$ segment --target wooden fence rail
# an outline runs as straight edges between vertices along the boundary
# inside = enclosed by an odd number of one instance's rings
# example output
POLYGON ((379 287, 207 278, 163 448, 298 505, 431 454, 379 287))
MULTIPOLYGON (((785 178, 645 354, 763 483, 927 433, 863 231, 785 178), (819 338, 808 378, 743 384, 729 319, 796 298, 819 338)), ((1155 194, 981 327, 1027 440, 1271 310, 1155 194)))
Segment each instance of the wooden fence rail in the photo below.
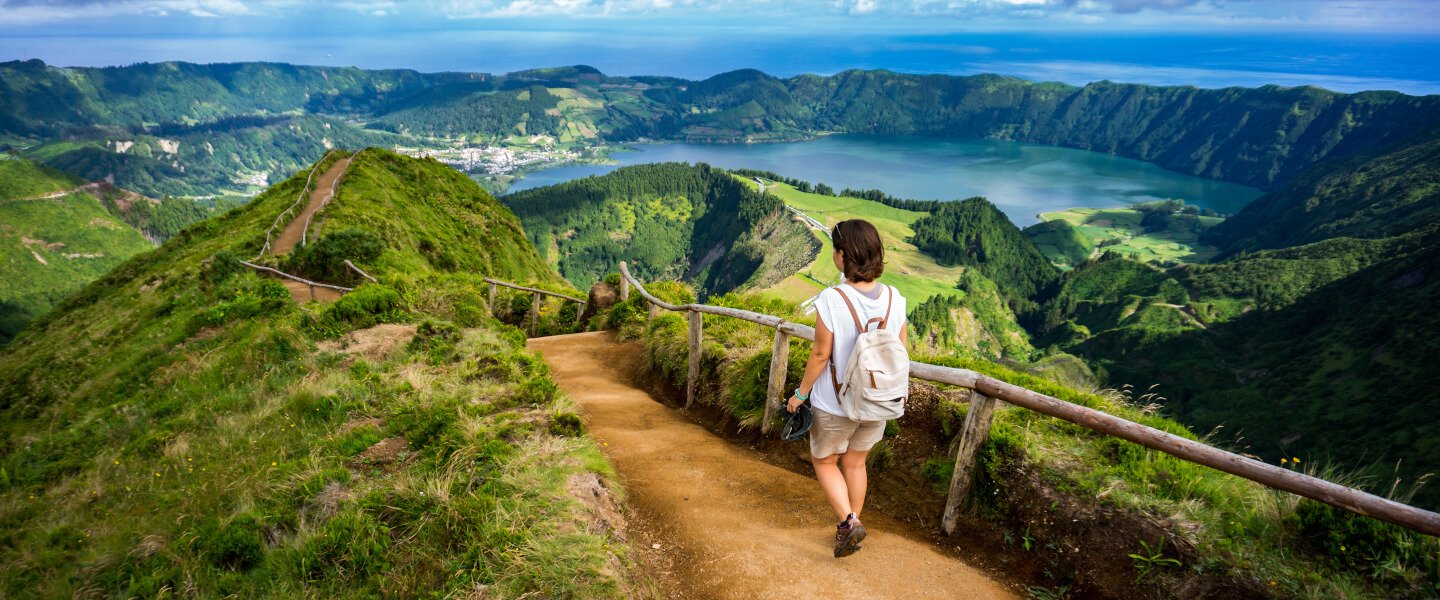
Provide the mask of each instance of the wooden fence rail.
POLYGON ((276 217, 275 221, 266 233, 266 240, 259 254, 251 260, 258 260, 264 256, 271 248, 271 236, 275 229, 280 227, 281 219, 299 206, 305 197, 306 193, 310 191, 310 186, 315 173, 319 166, 335 150, 331 150, 326 153, 312 168, 305 185, 299 193, 295 202, 288 208, 276 217))
MULTIPOLYGON (((974 466, 988 433, 996 399, 1054 417, 1236 476, 1432 536, 1440 536, 1440 514, 1418 508, 1259 461, 1010 384, 971 370, 939 366, 911 361, 910 373, 913 378, 963 387, 979 392, 967 415, 941 527, 948 534, 953 533, 961 509, 973 482, 974 466)), ((622 298, 633 288, 652 306, 672 311, 690 313, 690 366, 687 384, 687 407, 692 403, 697 382, 702 313, 741 319, 776 329, 775 350, 772 358, 762 431, 768 434, 771 422, 779 409, 788 365, 789 336, 814 342, 814 329, 776 317, 733 308, 696 304, 673 305, 652 296, 630 273, 626 264, 621 262, 622 298)))
POLYGON ((343 292, 353 291, 353 288, 321 283, 312 281, 282 272, 276 269, 255 264, 241 260, 236 260, 241 264, 250 268, 270 273, 302 283, 306 284, 310 287, 311 301, 316 299, 314 288, 319 287, 334 289, 343 292))
POLYGON ((496 286, 501 286, 534 294, 532 302, 529 335, 535 335, 541 295, 547 295, 557 297, 577 303, 576 322, 578 324, 589 301, 563 294, 539 289, 522 286, 486 277, 482 280, 489 284, 489 290, 488 307, 492 315, 495 313, 496 286))
POLYGON ((328 195, 322 201, 320 206, 313 212, 308 215, 302 232, 301 246, 308 246, 308 231, 314 216, 324 209, 333 198, 341 181, 345 175, 355 155, 352 155, 351 160, 346 162, 342 170, 333 181, 328 195))

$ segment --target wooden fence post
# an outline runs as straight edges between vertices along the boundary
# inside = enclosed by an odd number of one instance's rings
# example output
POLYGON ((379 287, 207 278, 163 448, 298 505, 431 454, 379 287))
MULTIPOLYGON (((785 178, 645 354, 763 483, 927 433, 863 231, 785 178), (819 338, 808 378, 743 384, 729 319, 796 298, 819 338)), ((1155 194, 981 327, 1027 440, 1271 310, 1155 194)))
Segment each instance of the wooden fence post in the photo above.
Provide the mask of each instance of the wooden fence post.
POLYGON ((531 318, 529 335, 533 337, 536 333, 537 327, 538 316, 541 300, 541 294, 537 292, 533 294, 533 297, 531 311, 531 318))
POLYGON ((629 296, 630 290, 630 286, 628 278, 622 276, 621 280, 620 295, 620 299, 622 302, 627 301, 629 296))
POLYGON ((309 289, 310 297, 311 301, 317 301, 315 290, 315 285, 308 285, 309 289))
POLYGON ((975 478, 975 470, 979 452, 988 436, 996 402, 994 398, 972 391, 966 418, 962 432, 953 475, 945 509, 942 520, 942 529, 947 536, 953 534, 963 504, 968 497, 975 478))
POLYGON ((496 284, 490 282, 489 287, 489 295, 488 306, 491 316, 494 316, 495 312, 496 288, 496 284))
POLYGON ((774 417, 781 408, 781 404, 786 397, 784 389, 788 372, 790 344, 790 335, 782 328, 777 328, 772 348, 772 359, 770 367, 764 416, 761 428, 762 434, 769 434, 772 429, 771 425, 774 417))
POLYGON ((647 322, 647 326, 653 322, 658 313, 658 307, 653 304, 648 304, 647 322))
POLYGON ((575 322, 577 325, 581 323, 581 318, 586 307, 586 303, 582 302, 577 302, 577 313, 575 322))
POLYGON ((687 382, 687 397, 686 408, 688 409, 694 402, 697 390, 702 350, 701 351, 702 323, 703 313, 691 310, 688 314, 689 322, 689 348, 687 382))

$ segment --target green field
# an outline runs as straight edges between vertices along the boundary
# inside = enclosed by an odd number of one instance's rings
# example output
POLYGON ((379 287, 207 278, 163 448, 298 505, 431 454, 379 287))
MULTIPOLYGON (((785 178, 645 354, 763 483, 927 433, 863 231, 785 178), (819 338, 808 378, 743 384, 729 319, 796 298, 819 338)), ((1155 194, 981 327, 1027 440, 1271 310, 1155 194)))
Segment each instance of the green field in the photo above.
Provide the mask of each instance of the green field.
MULTIPOLYGON (((1198 232, 1169 230, 1159 231, 1146 231, 1140 224, 1142 213, 1133 209, 1072 208, 1068 210, 1040 213, 1041 221, 1064 220, 1077 227, 1081 233, 1095 243, 1097 252, 1114 251, 1142 261, 1202 263, 1218 255, 1218 249, 1198 242, 1198 232), (1102 245, 1110 240, 1118 240, 1110 245, 1102 245)), ((1047 236, 1031 236, 1033 240, 1045 256, 1062 268, 1071 269, 1074 265, 1068 257, 1074 256, 1073 248, 1065 248, 1065 241, 1047 236)), ((1222 222, 1223 218, 1200 216, 1198 221, 1207 228, 1222 222)))
MULTIPOLYGON (((879 281, 896 287, 914 306, 936 295, 953 293, 955 282, 963 271, 964 267, 943 267, 931 257, 905 241, 913 232, 909 225, 926 214, 891 207, 872 201, 849 197, 830 196, 801 192, 784 183, 767 184, 767 192, 780 198, 787 204, 830 228, 840 221, 861 217, 874 224, 881 234, 886 250, 886 271, 879 281)), ((815 261, 799 273, 763 291, 793 301, 802 301, 824 289, 815 279, 832 284, 839 281, 839 273, 832 261, 833 248, 824 232, 812 231, 824 246, 815 261)), ((753 180, 746 178, 753 186, 753 180)))

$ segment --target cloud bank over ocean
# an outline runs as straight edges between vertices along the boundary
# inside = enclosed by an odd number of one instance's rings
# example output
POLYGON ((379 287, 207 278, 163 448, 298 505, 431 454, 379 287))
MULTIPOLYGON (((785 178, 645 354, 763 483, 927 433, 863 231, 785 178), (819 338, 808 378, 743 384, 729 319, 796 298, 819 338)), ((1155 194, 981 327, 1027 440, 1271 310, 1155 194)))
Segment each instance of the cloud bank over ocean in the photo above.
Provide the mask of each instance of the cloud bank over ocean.
POLYGON ((314 65, 490 72, 583 63, 620 75, 660 74, 698 79, 737 68, 757 68, 778 76, 881 68, 910 73, 974 74, 987 72, 1080 85, 1098 80, 1207 87, 1309 84, 1345 92, 1384 89, 1416 94, 1440 93, 1440 39, 1440 2, 1409 0, 969 0, 887 2, 882 0, 727 1, 713 0, 344 0, 327 4, 292 0, 0 0, 0 60, 38 58, 60 66, 102 66, 174 60, 198 62, 272 61, 314 65))

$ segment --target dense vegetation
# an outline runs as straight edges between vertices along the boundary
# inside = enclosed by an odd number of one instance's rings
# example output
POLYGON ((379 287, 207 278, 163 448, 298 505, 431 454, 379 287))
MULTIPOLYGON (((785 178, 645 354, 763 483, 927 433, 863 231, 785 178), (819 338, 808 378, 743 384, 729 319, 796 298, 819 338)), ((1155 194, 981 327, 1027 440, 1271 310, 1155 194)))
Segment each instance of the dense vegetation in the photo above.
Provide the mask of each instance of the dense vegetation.
POLYGON ((915 233, 909 241, 921 250, 933 256, 941 265, 961 265, 974 267, 1014 298, 1029 298, 1039 296, 1056 280, 1058 272, 1020 230, 997 208, 983 198, 976 197, 960 201, 942 203, 933 213, 916 221, 911 226, 915 233))
MULTIPOLYGON (((1109 253, 1063 276, 1060 293, 1037 312, 1033 325, 1042 342, 1086 357, 1116 385, 1124 382, 1142 388, 1157 384, 1167 413, 1206 432, 1223 424, 1231 440, 1243 435, 1246 451, 1263 457, 1310 456, 1357 468, 1385 464, 1382 475, 1412 482, 1440 464, 1430 420, 1418 416, 1440 410, 1440 398, 1430 388, 1428 359, 1434 352, 1436 289, 1427 265, 1436 258, 1436 244, 1424 232, 1382 240, 1335 239, 1306 246, 1244 255, 1217 265, 1185 265, 1164 271, 1109 253)), ((1436 490, 1425 488, 1414 499, 1423 506, 1436 507, 1436 490)))
POLYGON ((563 277, 584 288, 617 268, 619 261, 627 261, 643 278, 682 278, 701 282, 704 291, 722 293, 748 281, 762 263, 763 256, 735 243, 767 217, 780 211, 783 203, 772 195, 760 195, 754 188, 725 171, 702 164, 663 163, 625 167, 608 174, 515 193, 502 199, 521 219, 528 235, 541 255, 554 262, 563 277))
POLYGON ((0 346, 6 344, 29 322, 126 259, 152 247, 141 233, 117 219, 97 197, 100 192, 81 191, 49 199, 34 197, 73 189, 85 183, 72 176, 23 159, 7 157, 0 160, 0 346))
POLYGON ((25 150, 26 155, 87 179, 110 181, 118 186, 155 197, 167 195, 204 196, 243 191, 287 178, 334 147, 391 147, 406 140, 400 136, 360 129, 335 119, 309 116, 259 119, 232 118, 220 123, 205 123, 189 126, 160 126, 151 131, 133 132, 119 127, 89 128, 25 150))
POLYGON ((916 335, 915 346, 935 355, 950 355, 991 360, 1006 358, 1023 362, 1029 360, 1034 350, 1030 343, 1029 334, 1016 323, 1016 319, 996 285, 974 269, 967 269, 956 283, 958 294, 936 296, 914 307, 907 316, 908 323, 916 335))
POLYGON ((1403 141, 1371 151, 1317 165, 1292 181, 1282 189, 1258 198, 1225 223, 1206 232, 1206 240, 1231 252, 1296 246, 1338 237, 1361 238, 1379 238, 1398 235, 1430 227, 1440 222, 1440 127, 1430 127, 1403 141))
POLYGON ((477 271, 523 283, 561 284, 523 239, 515 218, 465 178, 442 165, 369 150, 356 155, 338 201, 327 210, 335 235, 355 225, 386 240, 384 249, 361 264, 381 282, 366 284, 332 304, 296 306, 283 286, 233 262, 256 251, 266 228, 305 184, 301 175, 278 184, 244 207, 192 226, 156 250, 133 257, 36 322, 0 355, 0 596, 55 597, 101 592, 118 596, 265 597, 429 598, 486 589, 506 597, 617 598, 631 596, 626 545, 582 502, 615 502, 619 492, 609 465, 576 424, 574 404, 558 392, 543 361, 524 349, 524 335, 489 315, 477 271), (450 242, 454 265, 426 254, 424 239, 450 242), (403 203, 406 219, 394 219, 394 203, 403 203))

